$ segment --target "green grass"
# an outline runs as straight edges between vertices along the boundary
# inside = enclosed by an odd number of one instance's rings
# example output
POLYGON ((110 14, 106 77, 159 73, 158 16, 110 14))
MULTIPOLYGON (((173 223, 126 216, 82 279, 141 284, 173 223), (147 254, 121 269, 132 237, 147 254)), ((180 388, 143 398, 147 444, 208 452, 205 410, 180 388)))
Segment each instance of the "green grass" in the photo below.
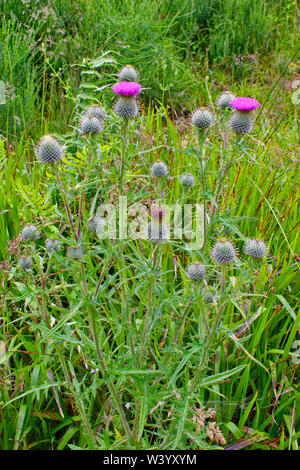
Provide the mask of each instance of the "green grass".
MULTIPOLYGON (((211 449, 229 446, 250 449, 299 449, 299 403, 297 349, 299 319, 297 278, 299 265, 297 170, 298 110, 291 100, 291 83, 296 77, 289 61, 296 63, 295 47, 282 57, 280 53, 293 37, 292 2, 277 2, 273 7, 263 2, 236 2, 244 7, 233 16, 233 1, 221 2, 189 2, 172 2, 143 2, 143 8, 136 8, 136 2, 126 0, 118 11, 116 2, 105 3, 100 13, 93 2, 51 2, 57 17, 54 27, 69 25, 63 39, 48 45, 46 56, 36 44, 36 54, 30 54, 31 41, 24 41, 18 22, 22 17, 19 1, 13 7, 17 19, 9 18, 7 9, 1 23, 1 41, 8 37, 1 64, 2 79, 17 87, 16 98, 1 106, 0 169, 3 183, 0 187, 0 250, 2 261, 0 275, 0 401, 0 449, 8 449, 190 449, 211 449), (189 251, 179 240, 156 246, 146 241, 131 240, 101 241, 87 232, 86 223, 99 204, 117 201, 123 138, 122 122, 114 115, 112 87, 119 65, 130 62, 138 67, 145 90, 141 93, 142 113, 128 128, 126 156, 125 187, 129 205, 135 202, 196 203, 206 199, 211 216, 219 172, 231 155, 235 156, 221 194, 220 211, 211 219, 206 250, 189 251), (257 115, 254 131, 239 147, 230 133, 228 155, 223 151, 223 125, 220 117, 206 140, 205 192, 200 184, 199 143, 184 113, 204 104, 213 106, 221 89, 231 89, 237 95, 255 96, 265 106, 257 115), (83 260, 71 261, 64 253, 75 242, 64 207, 63 194, 55 176, 55 168, 42 166, 36 159, 34 148, 40 135, 54 131, 67 148, 67 155, 58 169, 75 225, 78 221, 81 193, 85 191, 81 242, 86 251, 83 260), (77 130, 81 109, 94 102, 102 102, 109 114, 104 132, 89 142, 77 130), (226 235, 239 250, 239 261, 228 269, 224 293, 220 284, 220 269, 210 259, 210 250, 216 239, 226 235), (197 260, 207 264, 208 280, 219 296, 216 307, 203 301, 203 284, 192 285, 185 272, 189 263, 197 260), (243 253, 243 240, 260 236, 269 244, 269 255, 259 264, 250 263, 243 253), (208 425, 199 428, 199 408, 211 409, 227 443, 211 442, 206 433, 208 425), (166 194, 159 197, 157 184, 148 175, 152 163, 160 158, 168 165, 171 178, 159 186, 166 194), (32 222, 42 227, 43 236, 32 245, 16 239, 22 227, 32 222), (291 13, 276 17, 279 24, 290 24, 290 36, 275 38, 268 8, 291 13), (243 70, 230 65, 234 55, 258 53, 259 61, 255 68, 243 63, 243 70), (43 239, 58 236, 65 247, 50 259, 43 239), (187 170, 196 176, 196 186, 184 191, 178 176, 187 170), (32 272, 23 272, 16 263, 21 254, 35 257, 32 272), (232 15, 239 35, 223 39, 232 15), (213 336, 206 333, 206 321, 212 329, 219 309, 224 309, 213 336), (135 438, 126 436, 120 404, 135 438), (254 19, 242 30, 238 24, 248 16, 249 7, 254 19), (190 391, 200 363, 205 361, 194 390, 190 391), (198 67, 207 50, 209 65, 198 67), (93 316, 101 355, 95 346, 93 316), (108 40, 119 27, 118 41, 108 40), (224 53, 229 60, 217 65, 224 53), (19 126, 12 116, 22 116, 19 126), (92 31, 83 42, 84 30, 92 31)), ((33 18, 33 42, 44 35, 47 21, 54 21, 51 14, 44 25, 33 18)))

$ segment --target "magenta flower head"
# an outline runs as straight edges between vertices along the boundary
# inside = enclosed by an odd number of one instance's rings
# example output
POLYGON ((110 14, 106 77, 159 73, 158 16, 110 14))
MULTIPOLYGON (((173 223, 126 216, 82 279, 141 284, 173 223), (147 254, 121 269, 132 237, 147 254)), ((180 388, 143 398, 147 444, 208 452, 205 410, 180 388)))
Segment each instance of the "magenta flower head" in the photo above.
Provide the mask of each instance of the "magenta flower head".
POLYGON ((235 109, 239 111, 249 112, 260 107, 261 105, 256 99, 244 97, 236 97, 230 102, 230 106, 235 109))
POLYGON ((139 94, 141 87, 140 83, 123 81, 116 83, 113 87, 113 89, 114 93, 127 97, 133 97, 139 94))

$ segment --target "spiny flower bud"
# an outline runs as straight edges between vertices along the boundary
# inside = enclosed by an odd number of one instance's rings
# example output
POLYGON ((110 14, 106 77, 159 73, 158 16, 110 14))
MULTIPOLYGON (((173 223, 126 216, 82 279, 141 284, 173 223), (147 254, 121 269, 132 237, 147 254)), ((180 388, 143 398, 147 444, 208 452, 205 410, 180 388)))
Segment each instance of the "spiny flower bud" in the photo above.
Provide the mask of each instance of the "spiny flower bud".
POLYGON ((205 266, 199 263, 194 263, 188 266, 188 270, 187 272, 190 279, 199 281, 204 279, 206 275, 206 270, 205 266))
POLYGON ((191 121, 192 125, 198 128, 207 128, 213 125, 215 118, 211 111, 209 109, 205 108, 199 108, 193 113, 191 117, 191 121))
POLYGON ((100 106, 98 105, 92 105, 85 110, 84 115, 90 117, 94 117, 102 121, 106 119, 107 115, 106 111, 100 106))
POLYGON ((67 251, 67 257, 73 259, 79 259, 83 257, 84 255, 84 251, 82 247, 78 246, 72 246, 74 247, 69 247, 67 251))
POLYGON ((192 174, 188 173, 183 173, 180 178, 180 182, 185 186, 190 186, 190 187, 194 185, 194 176, 192 174))
POLYGON ((230 108, 230 104, 231 102, 235 97, 231 92, 225 91, 219 96, 216 103, 219 108, 223 109, 230 108))
POLYGON ((166 215, 166 209, 162 206, 151 206, 151 215, 152 219, 159 221, 160 219, 164 219, 166 215))
POLYGON ((245 134, 249 132, 253 129, 253 121, 250 112, 236 111, 235 111, 232 115, 229 121, 229 125, 232 130, 238 134, 245 134))
POLYGON ((152 164, 150 172, 152 177, 157 177, 157 178, 166 176, 168 172, 168 169, 166 165, 161 161, 158 161, 152 164))
POLYGON ((125 65, 127 66, 122 67, 120 71, 119 72, 118 77, 120 81, 137 82, 139 78, 139 75, 137 71, 134 67, 130 65, 125 65))
POLYGON ((40 236, 40 232, 35 225, 28 225, 24 227, 21 233, 21 237, 22 237, 24 241, 30 241, 38 239, 40 236))
POLYGON ((221 264, 228 264, 233 262, 236 258, 236 252, 235 248, 231 242, 225 239, 220 239, 222 240, 217 241, 215 245, 212 250, 211 255, 214 262, 221 264))
POLYGON ((46 163, 51 163, 57 161, 61 161, 64 153, 63 148, 55 138, 50 135, 44 135, 38 143, 36 151, 38 157, 41 162, 46 163))
POLYGON ((254 258, 260 259, 264 258, 265 254, 266 254, 267 248, 265 244, 262 240, 258 240, 252 239, 245 242, 244 249, 245 254, 254 258))
POLYGON ((19 257, 18 263, 21 268, 26 270, 31 268, 33 263, 32 258, 28 257, 21 257, 20 259, 19 257))
POLYGON ((94 216, 90 219, 89 219, 87 224, 88 226, 88 230, 93 233, 97 233, 101 231, 104 227, 106 223, 106 220, 100 216, 96 216, 98 215, 94 216))
POLYGON ((84 116, 80 124, 80 129, 83 134, 95 134, 100 133, 103 129, 103 125, 101 121, 97 118, 92 116, 84 116))
POLYGON ((164 224, 158 223, 153 223, 153 222, 148 224, 145 235, 148 240, 154 242, 162 242, 168 240, 170 237, 170 235, 168 227, 164 224))
POLYGON ((57 240, 52 238, 48 238, 46 241, 45 245, 47 250, 51 252, 52 250, 52 252, 56 251, 55 252, 59 250, 61 246, 61 242, 57 240))
POLYGON ((139 111, 138 105, 135 99, 135 98, 121 96, 117 101, 114 108, 115 113, 119 116, 126 119, 138 117, 139 111))

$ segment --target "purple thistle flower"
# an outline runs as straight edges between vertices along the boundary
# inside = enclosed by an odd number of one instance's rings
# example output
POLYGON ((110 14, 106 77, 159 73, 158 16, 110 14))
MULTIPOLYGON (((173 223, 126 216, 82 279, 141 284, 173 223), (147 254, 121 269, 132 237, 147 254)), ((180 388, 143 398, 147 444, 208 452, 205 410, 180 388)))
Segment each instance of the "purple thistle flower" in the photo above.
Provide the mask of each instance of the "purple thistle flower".
POLYGON ((235 109, 239 111, 249 112, 260 107, 261 105, 256 99, 244 97, 236 97, 230 102, 230 106, 235 109))
POLYGON ((141 87, 140 83, 123 81, 116 83, 113 87, 113 92, 122 96, 131 97, 133 97, 139 94, 141 87))

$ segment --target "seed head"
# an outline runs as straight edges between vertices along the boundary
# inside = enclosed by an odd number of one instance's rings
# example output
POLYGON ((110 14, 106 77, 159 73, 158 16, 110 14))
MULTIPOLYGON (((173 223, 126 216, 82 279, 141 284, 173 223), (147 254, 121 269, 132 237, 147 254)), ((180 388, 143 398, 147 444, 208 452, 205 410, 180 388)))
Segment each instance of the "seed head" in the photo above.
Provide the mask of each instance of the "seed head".
POLYGON ((223 264, 225 265, 233 262, 236 258, 236 252, 235 248, 231 242, 225 239, 220 239, 222 240, 217 241, 212 250, 211 254, 213 261, 219 264, 223 264))
POLYGON ((50 252, 55 252, 59 250, 61 246, 61 242, 57 240, 52 238, 48 238, 46 241, 45 245, 47 250, 50 252))
POLYGON ((103 129, 103 126, 102 121, 95 117, 91 116, 84 116, 81 121, 80 125, 80 129, 83 134, 96 134, 100 133, 103 129))
POLYGON ((231 102, 235 97, 231 92, 225 91, 219 96, 216 103, 219 108, 223 109, 230 108, 230 104, 231 102))
POLYGON ((31 268, 33 263, 32 258, 28 257, 20 257, 18 261, 19 266, 23 269, 25 269, 27 270, 31 268))
POLYGON ((188 270, 187 272, 190 279, 194 280, 199 281, 204 279, 206 275, 206 270, 205 266, 199 263, 194 263, 188 266, 188 270))
POLYGON ((79 259, 83 257, 84 255, 84 251, 82 247, 78 246, 72 246, 74 247, 69 247, 67 251, 67 257, 73 259, 79 259))
POLYGON ((96 215, 97 216, 93 216, 90 220, 89 218, 87 225, 88 225, 88 230, 93 233, 97 233, 101 231, 104 227, 106 223, 106 221, 105 219, 101 217, 96 215))
POLYGON ((106 111, 100 106, 98 105, 92 105, 85 110, 84 115, 90 117, 94 117, 102 121, 106 119, 107 115, 106 111))
POLYGON ((117 101, 114 108, 115 113, 119 116, 123 118, 134 118, 138 116, 139 112, 138 104, 137 103, 135 99, 136 98, 125 97, 121 96, 117 101))
POLYGON ((38 157, 41 162, 46 163, 52 163, 57 161, 61 161, 64 153, 63 148, 55 138, 50 135, 44 135, 38 143, 36 151, 38 157))
POLYGON ((24 241, 32 241, 38 239, 40 236, 40 232, 35 225, 28 225, 24 227, 21 233, 21 236, 24 241))
POLYGON ((213 125, 215 118, 211 111, 209 109, 205 108, 199 108, 193 113, 191 117, 191 121, 192 125, 198 128, 202 129, 207 128, 213 125))
POLYGON ((156 243, 161 242, 168 240, 169 240, 170 236, 169 230, 167 226, 165 224, 161 223, 152 223, 154 222, 147 224, 145 235, 148 240, 156 243))
POLYGON ((185 186, 190 186, 190 187, 194 185, 194 176, 192 174, 188 173, 183 173, 180 178, 180 182, 185 186))
POLYGON ((245 134, 250 132, 253 128, 253 121, 250 112, 245 112, 235 111, 232 115, 229 121, 229 125, 230 127, 235 133, 240 134, 245 134))
POLYGON ((260 259, 264 258, 265 255, 267 251, 267 248, 264 242, 261 240, 252 239, 247 241, 246 242, 244 246, 244 253, 253 258, 260 259))
POLYGON ((127 66, 122 67, 120 71, 119 72, 118 77, 121 82, 123 81, 132 82, 137 82, 139 78, 139 75, 137 71, 134 67, 130 65, 125 65, 127 66))
POLYGON ((166 176, 168 172, 168 169, 166 165, 161 161, 158 161, 152 164, 150 172, 152 177, 157 177, 157 178, 166 176))

